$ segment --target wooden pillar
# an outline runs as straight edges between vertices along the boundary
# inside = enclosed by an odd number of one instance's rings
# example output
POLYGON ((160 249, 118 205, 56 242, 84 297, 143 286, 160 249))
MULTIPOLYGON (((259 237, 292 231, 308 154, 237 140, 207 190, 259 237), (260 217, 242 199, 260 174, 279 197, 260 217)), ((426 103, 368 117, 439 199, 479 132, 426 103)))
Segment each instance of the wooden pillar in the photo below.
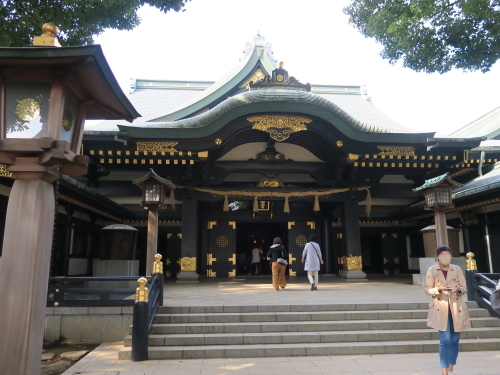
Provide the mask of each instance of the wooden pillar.
POLYGON ((54 210, 55 202, 53 184, 40 180, 16 180, 12 188, 7 209, 2 261, 0 265, 0 300, 2 304, 2 319, 0 319, 0 330, 2 338, 0 343, 0 374, 18 375, 39 374, 46 314, 46 304, 54 219, 54 210))
POLYGON ((330 219, 324 219, 321 223, 322 238, 323 244, 323 259, 325 264, 323 270, 324 274, 330 274, 334 273, 332 266, 333 253, 332 238, 332 225, 330 219))
POLYGON ((148 277, 151 273, 153 268, 153 264, 155 260, 154 256, 157 252, 158 228, 158 208, 153 206, 149 207, 148 218, 147 246, 146 263, 146 271, 145 273, 148 277))
POLYGON ((347 279, 359 279, 366 278, 366 274, 362 270, 361 246, 360 237, 360 232, 358 206, 357 200, 350 199, 346 199, 343 204, 342 217, 342 222, 345 239, 345 249, 343 269, 340 276, 347 279))
POLYGON ((446 216, 445 212, 440 210, 436 210, 435 213, 436 238, 436 243, 437 247, 444 246, 449 246, 448 239, 447 225, 446 220, 446 216))
POLYGON ((197 281, 199 276, 196 269, 198 250, 198 203, 196 198, 184 196, 182 208, 182 233, 181 256, 180 262, 181 264, 181 269, 179 274, 177 277, 178 281, 197 281))

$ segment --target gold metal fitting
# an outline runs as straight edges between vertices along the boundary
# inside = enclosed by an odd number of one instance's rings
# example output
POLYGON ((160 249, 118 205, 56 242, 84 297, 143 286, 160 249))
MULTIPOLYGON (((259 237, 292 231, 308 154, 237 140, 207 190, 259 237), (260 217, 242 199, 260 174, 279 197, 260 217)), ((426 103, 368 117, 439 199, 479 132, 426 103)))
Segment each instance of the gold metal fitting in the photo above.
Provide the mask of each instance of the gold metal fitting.
POLYGON ((475 256, 472 252, 468 252, 465 256, 469 259, 466 260, 466 270, 471 271, 477 271, 477 265, 475 260, 473 259, 475 256))
POLYGON ((56 301, 54 304, 55 307, 58 307, 59 305, 58 301, 57 303, 56 301))
POLYGON ((161 254, 156 254, 155 257, 155 261, 153 264, 153 273, 163 273, 163 263, 161 262, 162 256, 161 254))
POLYGON ((43 34, 40 36, 35 36, 33 44, 35 46, 44 46, 61 47, 61 46, 56 36, 59 32, 59 30, 57 26, 51 23, 45 23, 42 27, 43 34))
POLYGON ((149 292, 148 287, 145 286, 148 282, 146 278, 142 277, 140 278, 139 278, 137 282, 139 286, 140 287, 136 288, 135 302, 148 302, 149 300, 149 292))

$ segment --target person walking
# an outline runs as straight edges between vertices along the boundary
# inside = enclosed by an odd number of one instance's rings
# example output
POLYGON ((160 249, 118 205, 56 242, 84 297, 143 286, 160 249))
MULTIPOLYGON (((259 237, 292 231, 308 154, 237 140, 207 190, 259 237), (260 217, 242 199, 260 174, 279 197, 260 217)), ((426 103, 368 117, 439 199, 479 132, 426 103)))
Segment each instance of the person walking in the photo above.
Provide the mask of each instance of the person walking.
POLYGON ((259 255, 263 253, 262 247, 256 245, 252 250, 252 268, 254 268, 254 274, 257 275, 259 274, 259 268, 261 260, 259 255))
POLYGON ((427 325, 438 330, 440 337, 439 353, 442 375, 453 375, 453 371, 459 352, 459 341, 461 332, 471 328, 470 318, 467 307, 462 298, 467 292, 466 282, 462 270, 458 265, 450 264, 452 256, 452 250, 447 246, 440 246, 437 250, 437 263, 428 269, 426 277, 426 285, 425 292, 432 297, 427 321, 427 325))
POLYGON ((320 264, 324 264, 321 254, 321 250, 319 246, 316 242, 316 236, 313 232, 309 237, 309 242, 305 245, 302 256, 302 263, 305 263, 304 269, 307 273, 309 280, 311 284, 311 291, 317 290, 318 281, 319 277, 320 264))
POLYGON ((272 261, 272 267, 271 265, 272 272, 272 283, 273 287, 277 292, 280 288, 285 290, 286 284, 285 274, 286 268, 286 250, 282 243, 281 238, 277 237, 273 239, 273 244, 270 248, 267 254, 267 259, 272 261))

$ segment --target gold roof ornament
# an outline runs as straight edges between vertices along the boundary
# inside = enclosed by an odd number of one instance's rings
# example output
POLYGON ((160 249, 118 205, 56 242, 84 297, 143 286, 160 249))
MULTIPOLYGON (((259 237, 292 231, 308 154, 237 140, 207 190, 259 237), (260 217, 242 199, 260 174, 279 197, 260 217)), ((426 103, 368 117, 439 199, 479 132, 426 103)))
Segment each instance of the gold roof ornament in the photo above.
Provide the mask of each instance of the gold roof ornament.
POLYGON ((284 65, 284 63, 285 62, 281 61, 279 63, 279 68, 282 69, 283 69, 284 65))
POLYGON ((34 39, 33 46, 61 47, 61 45, 56 37, 59 32, 58 28, 55 24, 51 23, 43 23, 42 30, 43 34, 40 36, 35 36, 34 39))

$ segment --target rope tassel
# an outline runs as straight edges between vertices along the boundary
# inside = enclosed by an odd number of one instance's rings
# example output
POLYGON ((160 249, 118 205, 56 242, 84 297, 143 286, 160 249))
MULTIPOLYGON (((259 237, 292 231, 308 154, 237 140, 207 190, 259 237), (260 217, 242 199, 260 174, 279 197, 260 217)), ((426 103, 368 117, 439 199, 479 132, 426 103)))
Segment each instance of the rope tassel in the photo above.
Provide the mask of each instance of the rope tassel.
POLYGON ((228 195, 225 195, 224 198, 223 211, 229 211, 229 209, 228 204, 229 206, 228 199, 228 195))
POLYGON ((257 196, 254 196, 253 207, 253 212, 258 212, 258 203, 257 196))
POLYGON ((287 197, 285 197, 284 208, 283 212, 286 213, 290 213, 289 200, 289 198, 287 197))
POLYGON ((314 211, 316 212, 320 211, 319 199, 318 195, 315 195, 313 210, 314 211))

